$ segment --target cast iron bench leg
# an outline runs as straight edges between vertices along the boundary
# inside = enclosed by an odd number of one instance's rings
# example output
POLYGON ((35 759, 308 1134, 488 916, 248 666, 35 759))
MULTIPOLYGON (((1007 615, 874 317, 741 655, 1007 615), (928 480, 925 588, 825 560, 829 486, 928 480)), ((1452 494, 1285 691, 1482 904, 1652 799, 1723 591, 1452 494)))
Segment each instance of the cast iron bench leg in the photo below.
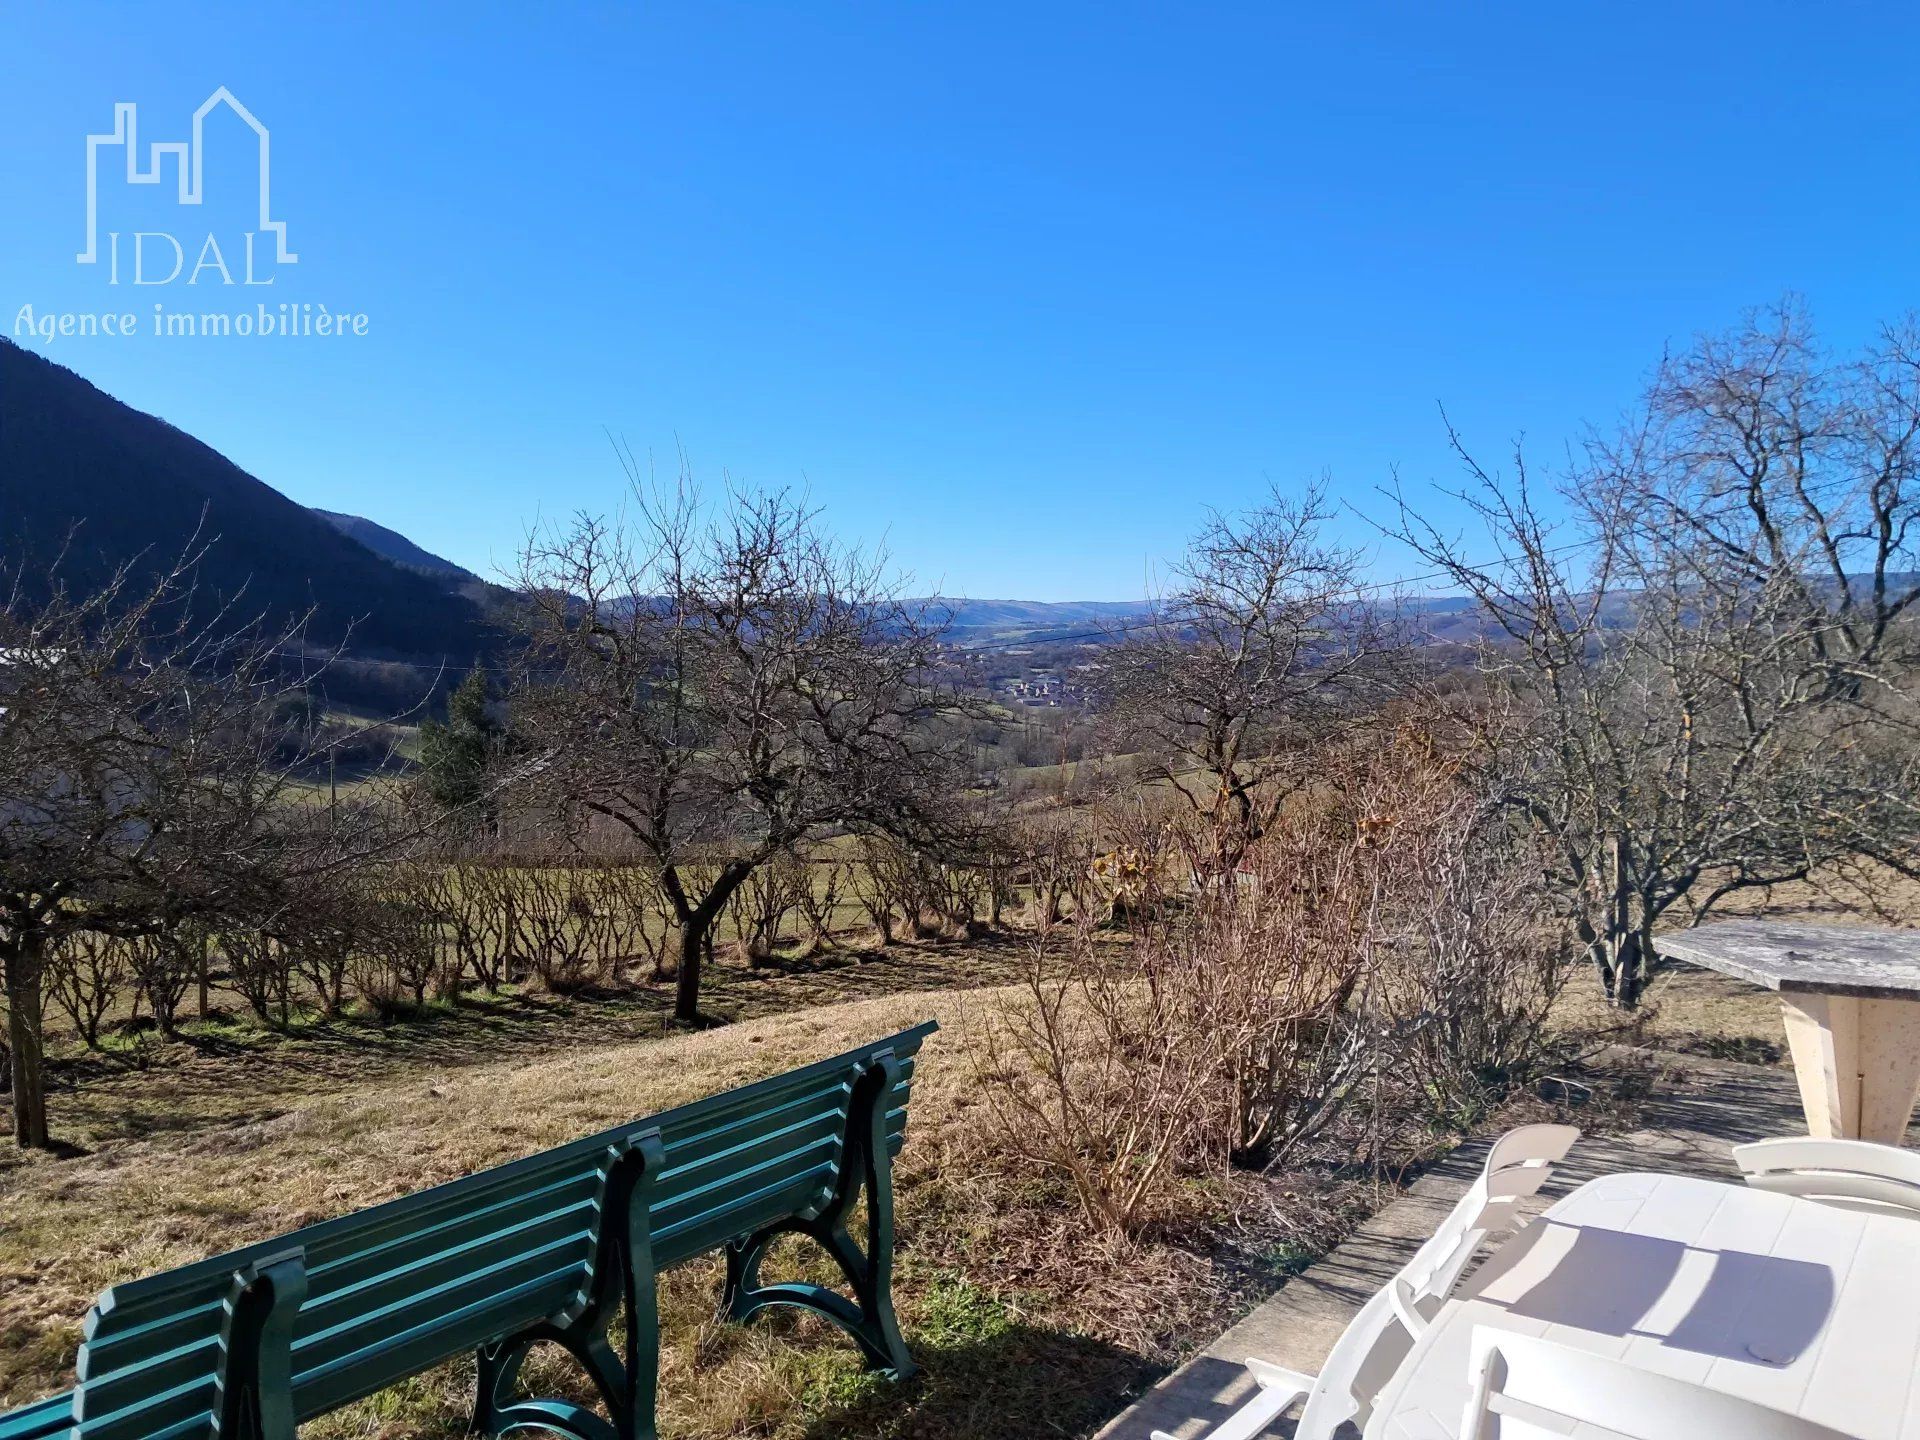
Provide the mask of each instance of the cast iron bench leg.
POLYGON ((650 1189, 665 1160, 658 1132, 650 1130, 609 1160, 595 1260, 587 1297, 576 1313, 537 1325, 479 1350, 475 1430, 490 1437, 533 1428, 586 1440, 656 1440, 655 1410, 658 1370, 657 1299, 650 1236, 650 1189), (518 1374, 530 1348, 545 1341, 562 1346, 580 1363, 605 1405, 612 1422, 583 1407, 559 1400, 515 1398, 518 1374), (613 1319, 626 1315, 625 1355, 617 1357, 607 1337, 613 1319))
POLYGON ((864 1068, 854 1080, 841 1164, 833 1194, 815 1217, 782 1221, 726 1246, 727 1276, 721 1309, 731 1319, 744 1320, 768 1306, 787 1305, 811 1310, 845 1329, 860 1346, 870 1365, 903 1379, 917 1371, 899 1330, 892 1299, 893 1195, 887 1129, 887 1107, 899 1077, 899 1063, 889 1051, 864 1068), (788 1232, 807 1235, 823 1246, 838 1264, 854 1296, 852 1300, 824 1287, 797 1283, 761 1285, 757 1274, 771 1241, 788 1232), (864 1250, 851 1238, 846 1223, 864 1186, 867 1197, 867 1236, 864 1250))

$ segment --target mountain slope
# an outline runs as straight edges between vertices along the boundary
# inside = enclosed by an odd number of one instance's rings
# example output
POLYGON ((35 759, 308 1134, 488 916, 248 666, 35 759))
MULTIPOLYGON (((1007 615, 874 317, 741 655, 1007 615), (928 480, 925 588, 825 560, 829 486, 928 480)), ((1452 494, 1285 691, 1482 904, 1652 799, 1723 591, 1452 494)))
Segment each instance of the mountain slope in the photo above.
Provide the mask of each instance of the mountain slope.
POLYGON ((114 399, 79 376, 7 341, 0 339, 0 561, 24 563, 29 579, 64 551, 59 572, 68 588, 94 587, 125 563, 147 573, 177 557, 194 539, 207 550, 197 570, 198 604, 206 615, 225 603, 238 615, 283 625, 311 612, 307 637, 329 647, 350 639, 354 653, 464 665, 487 648, 482 616, 474 604, 435 579, 392 563, 177 428, 114 399))
POLYGON ((425 549, 398 532, 363 517, 311 507, 313 512, 340 532, 393 563, 447 582, 461 582, 476 579, 473 573, 425 549))

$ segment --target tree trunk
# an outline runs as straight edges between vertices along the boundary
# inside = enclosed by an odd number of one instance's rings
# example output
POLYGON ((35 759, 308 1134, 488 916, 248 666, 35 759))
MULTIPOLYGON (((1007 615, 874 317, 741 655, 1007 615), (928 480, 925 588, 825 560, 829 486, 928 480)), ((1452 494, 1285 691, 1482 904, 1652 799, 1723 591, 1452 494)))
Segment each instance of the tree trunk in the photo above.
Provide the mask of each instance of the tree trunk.
POLYGON ((1622 936, 1616 953, 1614 1002, 1617 1008, 1629 1010, 1637 1008, 1644 990, 1646 965, 1651 952, 1650 943, 1640 929, 1630 930, 1622 936))
POLYGON ((1606 848, 1606 873, 1609 889, 1602 933, 1592 943, 1608 1002, 1617 1009, 1636 1009, 1644 987, 1645 960, 1650 947, 1646 941, 1645 927, 1634 923, 1627 845, 1624 835, 1609 835, 1606 848))
POLYGON ((681 921, 679 966, 676 981, 675 1020, 692 1026, 700 1021, 699 995, 703 961, 712 954, 712 930, 727 902, 753 868, 746 861, 732 861, 723 868, 705 899, 681 921))
POLYGON ((681 925, 676 984, 675 1018, 682 1023, 693 1024, 699 1020, 699 994, 706 928, 711 922, 710 918, 703 924, 697 912, 681 925))
POLYGON ((47 1148, 49 1144, 43 1062, 42 973, 44 962, 44 937, 31 931, 18 937, 5 962, 5 985, 9 1015, 9 1041, 15 1140, 22 1148, 47 1148))

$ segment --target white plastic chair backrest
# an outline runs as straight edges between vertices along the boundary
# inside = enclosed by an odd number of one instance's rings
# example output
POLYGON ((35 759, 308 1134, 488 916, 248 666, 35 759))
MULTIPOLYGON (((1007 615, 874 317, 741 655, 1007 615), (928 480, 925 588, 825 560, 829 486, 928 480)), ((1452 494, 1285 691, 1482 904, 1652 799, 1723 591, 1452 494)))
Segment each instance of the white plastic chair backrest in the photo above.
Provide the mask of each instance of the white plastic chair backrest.
POLYGON ((1507 1227, 1512 1219, 1507 1202, 1534 1194, 1581 1133, 1573 1126, 1539 1125, 1520 1127, 1496 1140, 1478 1177, 1433 1235, 1390 1283, 1366 1302, 1333 1346, 1308 1397, 1296 1433, 1296 1440, 1327 1440, 1346 1419, 1363 1425, 1372 1404, 1411 1350, 1415 1337, 1450 1294, 1487 1230, 1507 1227), (1411 1306, 1414 1324, 1403 1313, 1411 1306))
POLYGON ((1416 1335, 1452 1292, 1488 1233, 1516 1229, 1525 1225, 1517 1203, 1534 1195, 1551 1177, 1554 1166, 1580 1137, 1578 1128, 1562 1125, 1530 1125, 1511 1130, 1494 1141, 1481 1173, 1432 1236, 1390 1285, 1402 1320, 1416 1335))
POLYGON ((1784 1137, 1732 1147, 1732 1154, 1751 1188, 1813 1199, 1842 1208, 1920 1218, 1920 1153, 1864 1140, 1784 1137))
POLYGON ((1710 1437, 1745 1440, 1850 1440, 1842 1433, 1792 1415, 1624 1362, 1538 1338, 1482 1326, 1473 1331, 1470 1376, 1471 1391, 1461 1424, 1461 1440, 1515 1440, 1566 1435, 1575 1423, 1593 1426, 1627 1440, 1706 1440, 1710 1437))
POLYGON ((1295 1432, 1296 1440, 1328 1440, 1346 1419, 1362 1423, 1373 1399, 1379 1395, 1412 1348, 1413 1340, 1398 1321, 1387 1289, 1379 1290, 1364 1304, 1334 1344, 1308 1396, 1295 1432))

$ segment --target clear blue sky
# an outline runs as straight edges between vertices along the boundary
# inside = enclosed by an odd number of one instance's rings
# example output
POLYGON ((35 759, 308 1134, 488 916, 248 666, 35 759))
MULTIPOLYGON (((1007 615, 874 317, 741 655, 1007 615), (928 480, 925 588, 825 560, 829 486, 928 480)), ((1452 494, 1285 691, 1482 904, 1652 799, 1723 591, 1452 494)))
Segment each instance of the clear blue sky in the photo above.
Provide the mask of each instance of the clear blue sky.
MULTIPOLYGON (((75 338, 34 345, 121 397, 187 428, 299 501, 366 514, 475 569, 506 561, 533 516, 613 505, 621 487, 605 430, 670 463, 678 443, 704 478, 806 486, 841 532, 889 546, 925 585, 982 597, 1128 598, 1201 515, 1326 471, 1336 492, 1365 507, 1395 462, 1415 484, 1449 476, 1435 401, 1492 453, 1522 430, 1549 452, 1582 417, 1605 419, 1627 404, 1661 349, 1793 289, 1831 337, 1851 342, 1919 300, 1920 39, 1913 6, 1405 6, 969 4, 272 6, 9 3, 0 13, 0 315, 172 304, 305 301, 369 315, 367 336, 289 341, 75 338), (134 100, 145 139, 182 139, 193 108, 224 84, 273 132, 273 200, 299 259, 265 289, 216 295, 115 289, 73 257, 84 235, 84 138, 134 100)), ((128 226, 163 196, 122 194, 128 226)), ((1381 549, 1379 573, 1405 572, 1406 557, 1381 549)))

